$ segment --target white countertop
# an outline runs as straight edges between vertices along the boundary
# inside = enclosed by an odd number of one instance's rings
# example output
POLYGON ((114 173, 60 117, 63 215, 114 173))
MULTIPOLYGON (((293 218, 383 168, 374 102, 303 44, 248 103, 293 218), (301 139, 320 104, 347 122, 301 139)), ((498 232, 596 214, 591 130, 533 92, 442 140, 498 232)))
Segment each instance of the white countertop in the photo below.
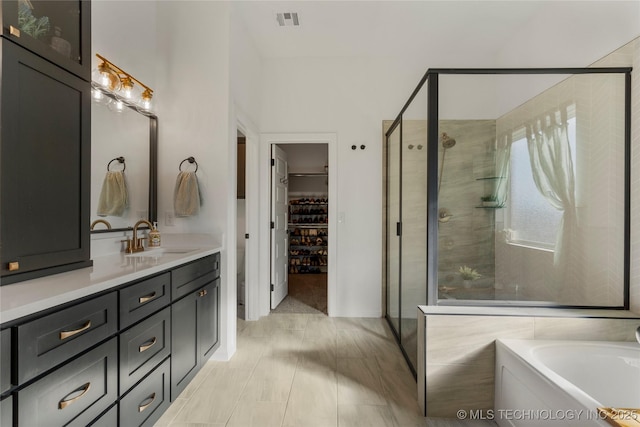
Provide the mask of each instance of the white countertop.
POLYGON ((184 239, 169 246, 164 244, 160 251, 152 249, 131 256, 121 253, 102 256, 93 258, 93 266, 72 271, 21 282, 0 287, 0 324, 103 291, 177 266, 222 251, 222 245, 213 239, 202 239, 188 240, 184 239), (179 253, 170 251, 180 249, 179 253))

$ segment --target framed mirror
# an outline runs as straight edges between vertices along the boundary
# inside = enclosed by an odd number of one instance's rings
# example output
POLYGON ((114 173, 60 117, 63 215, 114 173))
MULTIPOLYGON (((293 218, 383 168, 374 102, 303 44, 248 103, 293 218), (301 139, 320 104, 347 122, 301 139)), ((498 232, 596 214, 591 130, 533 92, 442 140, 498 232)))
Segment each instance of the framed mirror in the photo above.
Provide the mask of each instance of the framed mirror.
POLYGON ((158 118, 153 114, 121 103, 116 105, 117 99, 108 94, 104 94, 109 101, 100 103, 92 103, 91 117, 92 121, 91 132, 92 136, 91 157, 91 215, 92 233, 105 233, 117 231, 130 230, 139 219, 146 219, 152 222, 157 221, 157 134, 158 118), (123 188, 126 189, 126 204, 122 199, 123 188))

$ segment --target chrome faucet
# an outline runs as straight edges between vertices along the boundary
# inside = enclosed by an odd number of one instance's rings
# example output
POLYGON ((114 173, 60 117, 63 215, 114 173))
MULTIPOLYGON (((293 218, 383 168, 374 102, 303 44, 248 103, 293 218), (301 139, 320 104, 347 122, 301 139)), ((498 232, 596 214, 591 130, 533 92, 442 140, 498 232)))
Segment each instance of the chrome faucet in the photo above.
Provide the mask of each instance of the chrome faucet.
POLYGON ((125 252, 129 253, 133 253, 137 252, 144 251, 144 247, 142 243, 143 238, 138 238, 137 234, 139 226, 144 224, 148 226, 150 230, 153 229, 153 225, 147 220, 141 219, 133 225, 133 235, 131 240, 127 239, 122 241, 127 243, 127 248, 126 246, 125 252))
POLYGON ((639 325, 637 329, 636 330, 636 334, 635 332, 636 337, 636 341, 637 340, 639 344, 640 342, 640 327, 639 325))

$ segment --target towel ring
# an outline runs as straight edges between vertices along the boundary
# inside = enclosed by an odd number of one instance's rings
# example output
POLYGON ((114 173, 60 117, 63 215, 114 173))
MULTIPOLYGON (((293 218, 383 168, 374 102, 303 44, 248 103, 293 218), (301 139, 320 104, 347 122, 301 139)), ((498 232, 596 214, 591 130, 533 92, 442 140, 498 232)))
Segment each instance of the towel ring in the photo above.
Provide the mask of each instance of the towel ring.
POLYGON ((107 166, 107 171, 110 171, 110 165, 115 161, 117 161, 123 165, 123 167, 122 172, 123 170, 123 173, 126 168, 125 158, 121 156, 116 158, 115 158, 110 161, 107 166))
POLYGON ((195 169, 194 173, 197 172, 198 168, 198 164, 193 156, 192 156, 185 159, 181 162, 179 166, 179 170, 182 171, 181 166, 182 168, 183 163, 187 161, 192 164, 196 163, 195 164, 195 169))

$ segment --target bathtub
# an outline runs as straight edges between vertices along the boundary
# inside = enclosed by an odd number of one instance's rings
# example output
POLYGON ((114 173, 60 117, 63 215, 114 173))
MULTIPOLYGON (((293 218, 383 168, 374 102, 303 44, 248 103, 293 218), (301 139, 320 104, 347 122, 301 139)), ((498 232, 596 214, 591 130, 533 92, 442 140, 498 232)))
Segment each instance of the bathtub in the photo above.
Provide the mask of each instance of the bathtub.
POLYGON ((640 343, 619 342, 510 340, 496 340, 495 406, 492 416, 499 426, 610 426, 597 412, 597 407, 640 408, 640 343))

